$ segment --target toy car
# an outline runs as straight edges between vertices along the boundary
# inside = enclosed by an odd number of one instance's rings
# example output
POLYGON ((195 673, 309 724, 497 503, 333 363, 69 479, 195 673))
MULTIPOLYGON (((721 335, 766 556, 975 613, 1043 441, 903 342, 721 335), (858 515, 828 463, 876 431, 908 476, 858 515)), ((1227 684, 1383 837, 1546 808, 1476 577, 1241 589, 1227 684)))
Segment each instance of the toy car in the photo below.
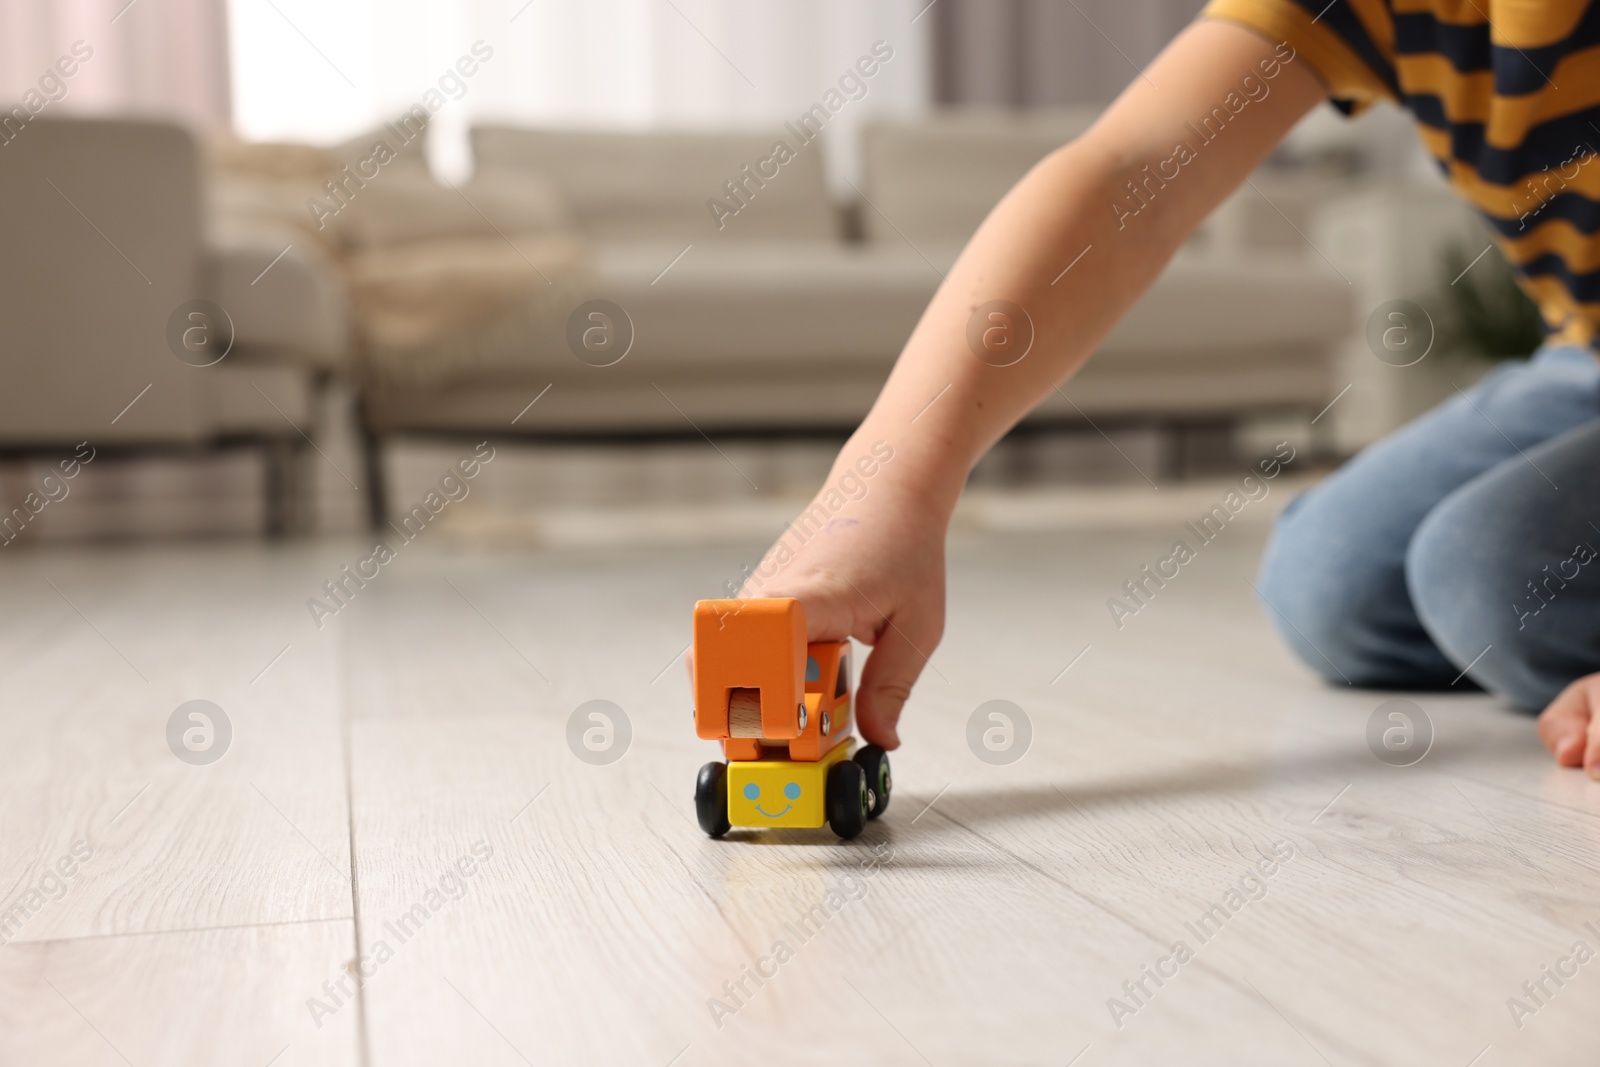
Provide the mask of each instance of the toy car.
POLYGON ((693 631, 693 680, 696 732, 702 738, 721 741, 727 762, 715 761, 702 766, 696 782, 695 801, 699 826, 712 837, 721 837, 733 827, 830 827, 840 838, 852 839, 888 807, 892 785, 887 754, 881 747, 869 744, 858 749, 852 733, 853 705, 848 641, 806 644, 806 624, 801 602, 792 598, 702 600, 695 605, 693 631))

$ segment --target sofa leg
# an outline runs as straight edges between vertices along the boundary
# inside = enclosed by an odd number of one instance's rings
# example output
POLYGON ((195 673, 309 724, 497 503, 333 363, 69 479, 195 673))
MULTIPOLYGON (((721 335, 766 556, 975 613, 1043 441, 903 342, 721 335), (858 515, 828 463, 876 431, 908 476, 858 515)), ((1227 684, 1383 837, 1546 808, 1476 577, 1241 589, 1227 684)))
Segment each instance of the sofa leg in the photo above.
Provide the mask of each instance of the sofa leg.
POLYGON ((1235 422, 1225 418, 1206 418, 1173 421, 1165 424, 1161 449, 1162 455, 1160 466, 1163 477, 1183 483, 1201 474, 1227 472, 1235 462, 1235 422))
POLYGON ((370 528, 375 532, 383 528, 388 520, 388 502, 385 480, 383 442, 379 434, 363 433, 363 448, 365 469, 367 513, 370 528))
POLYGON ((1164 482, 1184 482, 1187 468, 1187 454, 1186 427, 1181 421, 1166 421, 1161 424, 1157 469, 1157 478, 1164 482))
POLYGON ((280 540, 297 531, 301 518, 301 482, 298 443, 280 437, 266 439, 262 444, 264 467, 264 517, 265 535, 271 540, 280 540))
MULTIPOLYGON (((1337 465, 1342 459, 1333 422, 1329 420, 1310 423, 1309 458, 1313 463, 1327 465, 1337 465)), ((1314 414, 1305 417, 1317 418, 1314 414)))

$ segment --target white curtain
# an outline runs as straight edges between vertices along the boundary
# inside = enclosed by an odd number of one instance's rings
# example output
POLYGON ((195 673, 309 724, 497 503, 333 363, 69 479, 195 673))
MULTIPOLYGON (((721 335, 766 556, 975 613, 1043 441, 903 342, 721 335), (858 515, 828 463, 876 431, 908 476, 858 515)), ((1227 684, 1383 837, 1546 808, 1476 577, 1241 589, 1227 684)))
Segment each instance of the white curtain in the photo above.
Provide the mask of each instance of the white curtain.
POLYGON ((929 18, 920 17, 925 0, 509 0, 229 0, 235 125, 248 138, 332 141, 359 134, 417 103, 445 77, 451 98, 435 114, 429 132, 436 167, 452 178, 469 168, 465 130, 476 121, 595 127, 759 128, 780 124, 817 103, 853 63, 882 39, 895 55, 872 80, 866 97, 845 109, 830 129, 830 157, 837 176, 853 169, 856 130, 869 113, 919 111, 930 97, 929 18), (494 52, 458 89, 448 71, 478 40, 494 52))
POLYGON ((0 1, 0 102, 7 110, 25 104, 38 115, 59 113, 134 114, 173 118, 204 129, 226 127, 230 116, 224 0, 19 0, 0 1))

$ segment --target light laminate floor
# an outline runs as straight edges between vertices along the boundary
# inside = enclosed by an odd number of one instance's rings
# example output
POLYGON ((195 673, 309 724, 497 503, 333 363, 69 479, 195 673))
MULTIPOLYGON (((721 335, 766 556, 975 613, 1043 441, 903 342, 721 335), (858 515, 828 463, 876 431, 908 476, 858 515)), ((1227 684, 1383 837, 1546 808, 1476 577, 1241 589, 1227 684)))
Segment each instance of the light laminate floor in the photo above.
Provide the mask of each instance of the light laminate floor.
POLYGON ((1120 631, 1104 601, 1172 544, 1178 523, 1150 520, 1124 530, 962 535, 953 541, 949 630, 907 712, 892 810, 855 843, 795 833, 709 842, 692 823, 691 779, 710 748, 693 737, 681 653, 693 598, 715 594, 760 548, 475 553, 421 538, 320 630, 304 604, 361 546, 51 549, 1 558, 0 909, 15 909, 0 955, 0 1063, 39 1065, 668 1064, 1438 1064, 1446 1067, 1594 1063, 1600 967, 1573 944, 1600 951, 1600 786, 1551 767, 1528 722, 1481 695, 1412 695, 1437 732, 1427 756, 1411 767, 1386 766, 1368 749, 1367 720, 1390 694, 1338 691, 1317 683, 1277 644, 1246 583, 1262 540, 1261 526, 1229 528, 1120 631), (207 766, 182 763, 168 746, 167 720, 182 701, 215 701, 233 728, 225 755, 207 766), (611 700, 627 713, 632 741, 616 763, 588 765, 567 746, 568 716, 590 699, 611 700), (986 700, 1020 705, 1034 736, 1020 761, 991 766, 968 748, 968 717, 986 700))

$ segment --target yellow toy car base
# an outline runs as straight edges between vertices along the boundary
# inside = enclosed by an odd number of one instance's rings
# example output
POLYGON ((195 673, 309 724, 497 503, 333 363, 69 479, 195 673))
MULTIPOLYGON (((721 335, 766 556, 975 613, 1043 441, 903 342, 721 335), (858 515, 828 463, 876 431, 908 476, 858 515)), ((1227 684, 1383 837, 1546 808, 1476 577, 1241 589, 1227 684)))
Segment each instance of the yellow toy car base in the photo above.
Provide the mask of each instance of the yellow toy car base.
POLYGON ((730 826, 818 828, 827 823, 826 790, 828 772, 834 764, 849 757, 855 748, 854 738, 830 750, 821 760, 806 762, 783 759, 766 759, 730 762, 726 770, 728 818, 730 826))

